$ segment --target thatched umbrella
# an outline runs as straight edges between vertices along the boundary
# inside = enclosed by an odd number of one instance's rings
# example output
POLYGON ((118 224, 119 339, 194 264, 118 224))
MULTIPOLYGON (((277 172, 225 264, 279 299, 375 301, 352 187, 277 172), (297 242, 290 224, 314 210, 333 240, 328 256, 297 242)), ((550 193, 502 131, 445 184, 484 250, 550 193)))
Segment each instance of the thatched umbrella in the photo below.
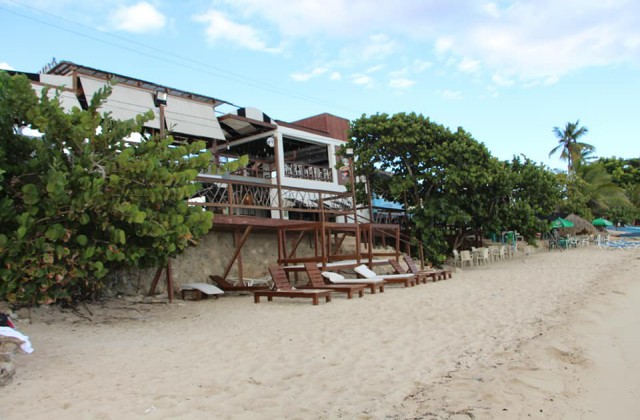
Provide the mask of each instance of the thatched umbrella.
POLYGON ((587 235, 592 234, 597 235, 598 233, 597 229, 588 221, 574 214, 571 214, 566 217, 566 219, 574 223, 574 226, 569 228, 563 228, 562 231, 564 234, 575 235, 587 235))

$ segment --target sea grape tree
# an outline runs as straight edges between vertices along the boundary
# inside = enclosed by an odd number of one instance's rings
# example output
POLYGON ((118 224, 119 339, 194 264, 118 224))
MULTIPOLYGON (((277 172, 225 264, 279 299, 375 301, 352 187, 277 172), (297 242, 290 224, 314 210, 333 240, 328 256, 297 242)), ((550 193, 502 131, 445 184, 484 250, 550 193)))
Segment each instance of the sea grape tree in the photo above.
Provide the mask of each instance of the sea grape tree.
POLYGON ((435 263, 442 262, 449 248, 456 248, 467 235, 523 228, 529 236, 541 225, 536 220, 559 195, 553 188, 554 176, 529 161, 501 162, 490 154, 486 147, 461 128, 453 131, 421 115, 401 113, 392 116, 385 114, 363 116, 352 123, 349 147, 354 147, 356 157, 356 172, 367 175, 373 180, 372 189, 377 195, 389 200, 403 203, 412 216, 413 235, 425 245, 428 258, 435 263), (531 199, 526 194, 531 182, 531 199), (530 201, 542 199, 540 206, 530 201), (392 176, 375 176, 382 172, 392 176))
POLYGON ((165 264, 168 258, 181 252, 211 228, 212 213, 187 205, 187 199, 197 191, 196 175, 208 167, 211 158, 202 141, 175 146, 172 138, 150 138, 137 143, 126 141, 134 133, 140 133, 144 122, 153 116, 152 111, 133 120, 119 121, 99 112, 99 108, 110 92, 109 85, 91 99, 88 110, 74 109, 67 114, 61 107, 57 96, 44 93, 38 98, 26 77, 4 74, 0 75, 0 227, 0 299, 33 304, 92 297, 102 287, 102 280, 110 270, 125 267, 147 267, 165 264), (38 131, 42 136, 31 137, 23 135, 22 126, 38 131))

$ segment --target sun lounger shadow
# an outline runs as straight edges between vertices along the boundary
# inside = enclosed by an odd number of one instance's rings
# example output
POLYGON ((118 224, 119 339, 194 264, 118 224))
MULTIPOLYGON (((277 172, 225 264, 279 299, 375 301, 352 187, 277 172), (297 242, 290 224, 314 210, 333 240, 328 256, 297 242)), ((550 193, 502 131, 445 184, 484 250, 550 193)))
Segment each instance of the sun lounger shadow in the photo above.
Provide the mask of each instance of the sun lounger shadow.
POLYGON ((330 302, 332 297, 332 291, 328 290, 306 289, 302 290, 293 288, 289 282, 287 275, 283 267, 279 266, 272 266, 268 268, 274 282, 273 288, 269 290, 254 290, 254 303, 260 303, 260 297, 267 297, 268 301, 272 301, 274 297, 304 298, 308 298, 312 299, 312 305, 319 305, 319 298, 324 297, 326 302, 330 302))
POLYGON ((309 262, 304 264, 309 280, 309 285, 297 286, 298 289, 325 289, 337 292, 346 293, 348 300, 352 298, 354 293, 357 293, 361 298, 364 293, 364 289, 369 286, 366 284, 343 284, 339 285, 335 284, 328 284, 325 282, 323 277, 315 262, 309 262))

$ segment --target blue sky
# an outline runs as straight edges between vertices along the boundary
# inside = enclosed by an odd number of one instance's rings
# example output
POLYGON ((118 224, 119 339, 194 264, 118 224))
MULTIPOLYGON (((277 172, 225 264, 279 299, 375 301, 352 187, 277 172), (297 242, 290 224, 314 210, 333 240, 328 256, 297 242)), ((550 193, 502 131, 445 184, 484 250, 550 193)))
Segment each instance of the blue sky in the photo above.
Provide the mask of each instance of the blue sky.
POLYGON ((579 119, 590 131, 582 140, 596 146, 596 156, 640 157, 639 119, 640 83, 640 3, 636 0, 503 0, 487 1, 465 0, 281 0, 100 0, 0 0, 0 68, 36 72, 55 58, 223 99, 239 106, 255 106, 277 120, 292 121, 325 112, 352 119, 377 113, 417 112, 453 129, 461 126, 486 145, 493 155, 503 160, 521 154, 555 169, 566 166, 556 158, 548 158, 548 153, 557 143, 551 129, 579 119))

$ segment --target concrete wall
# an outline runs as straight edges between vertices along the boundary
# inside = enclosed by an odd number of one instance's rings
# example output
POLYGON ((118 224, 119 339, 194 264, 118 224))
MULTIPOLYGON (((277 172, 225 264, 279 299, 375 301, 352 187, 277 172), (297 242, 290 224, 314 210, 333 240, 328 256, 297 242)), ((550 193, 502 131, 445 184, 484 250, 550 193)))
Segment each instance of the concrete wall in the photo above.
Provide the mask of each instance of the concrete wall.
MULTIPOLYGON (((178 293, 182 284, 198 282, 211 283, 209 275, 222 275, 235 250, 234 238, 233 232, 221 231, 211 231, 201 239, 198 246, 190 247, 182 254, 172 260, 172 267, 174 290, 178 293)), ((252 278, 257 279, 268 277, 268 266, 277 263, 278 251, 278 245, 276 232, 255 232, 250 234, 241 252, 243 267, 243 278, 248 279, 252 278)), ((151 283, 156 272, 155 269, 123 271, 111 274, 104 291, 105 296, 146 294, 149 290, 151 283)), ((299 245, 295 256, 301 257, 314 255, 313 236, 307 234, 299 245)), ((157 297, 166 297, 165 276, 164 271, 156 289, 157 297)), ((352 252, 355 247, 355 242, 353 238, 348 237, 342 245, 344 252, 352 252)), ((238 278, 237 265, 236 261, 228 277, 232 279, 238 278)), ((287 245, 291 246, 297 237, 293 232, 287 240, 287 245)), ((306 277, 302 274, 299 281, 305 281, 306 277)), ((387 253, 392 251, 391 247, 386 249, 387 253)))
MULTIPOLYGON (((220 231, 213 231, 202 237, 198 246, 189 248, 182 254, 172 260, 172 268, 175 291, 180 291, 180 284, 198 282, 210 282, 209 275, 222 275, 236 248, 234 242, 232 232, 220 231)), ((255 232, 250 235, 241 252, 244 278, 261 278, 269 276, 268 267, 277 263, 278 253, 278 246, 276 232, 255 232)), ((147 292, 157 270, 153 270, 133 271, 126 273, 119 273, 109 287, 117 290, 117 293, 132 294, 147 292)), ((308 256, 314 254, 312 240, 308 236, 303 239, 298 247, 297 256, 308 256)), ((164 272, 156 290, 157 293, 165 293, 165 277, 164 272)), ((228 277, 233 279, 238 277, 236 261, 228 277)), ((293 235, 288 243, 293 243, 293 235)))

